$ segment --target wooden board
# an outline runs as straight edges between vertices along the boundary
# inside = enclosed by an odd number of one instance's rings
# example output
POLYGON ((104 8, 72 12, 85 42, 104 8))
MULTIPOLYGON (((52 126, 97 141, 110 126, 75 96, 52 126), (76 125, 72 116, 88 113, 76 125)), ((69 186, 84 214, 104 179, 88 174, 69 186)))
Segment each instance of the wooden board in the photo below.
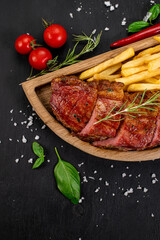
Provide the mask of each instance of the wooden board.
POLYGON ((82 141, 78 138, 72 136, 68 130, 64 127, 54 118, 49 102, 51 95, 50 83, 53 77, 57 77, 62 75, 66 75, 77 74, 98 64, 117 55, 129 47, 133 47, 136 52, 158 44, 158 42, 151 37, 129 45, 121 48, 110 51, 89 59, 85 60, 81 62, 45 75, 36 78, 22 83, 23 89, 28 99, 38 115, 49 128, 56 134, 64 140, 72 145, 85 152, 95 156, 107 159, 117 160, 122 161, 140 161, 151 160, 155 159, 160 158, 160 148, 158 147, 150 150, 122 152, 123 151, 114 150, 102 149, 91 146, 89 143, 82 141))

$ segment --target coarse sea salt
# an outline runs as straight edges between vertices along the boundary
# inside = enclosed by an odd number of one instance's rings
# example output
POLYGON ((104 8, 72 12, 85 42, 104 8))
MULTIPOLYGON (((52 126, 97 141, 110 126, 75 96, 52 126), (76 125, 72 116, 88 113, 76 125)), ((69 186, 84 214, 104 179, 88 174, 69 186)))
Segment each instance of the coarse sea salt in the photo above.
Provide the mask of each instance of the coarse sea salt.
POLYGON ((69 13, 70 17, 73 18, 73 13, 69 13))
POLYGON ((44 125, 40 128, 43 129, 47 128, 46 127, 46 125, 44 125))
POLYGON ((35 140, 39 140, 40 138, 37 134, 35 137, 35 140))
POLYGON ((109 28, 107 27, 106 26, 104 30, 106 31, 109 31, 109 28))
POLYGON ((122 22, 121 23, 122 26, 126 25, 126 18, 123 18, 122 22))
POLYGON ((23 134, 22 139, 22 143, 27 143, 27 140, 23 134))
POLYGON ((27 162, 32 164, 33 162, 33 158, 31 158, 28 160, 29 161, 27 162))
POLYGON ((105 185, 108 186, 109 186, 109 184, 106 180, 105 182, 105 185))
POLYGON ((111 2, 109 1, 104 1, 104 5, 107 7, 110 7, 111 6, 111 2))
POLYGON ((126 192, 124 192, 125 197, 126 196, 127 196, 132 193, 133 193, 133 188, 128 189, 126 192))
POLYGON ((126 173, 122 173, 122 178, 126 177, 126 173))
POLYGON ((110 11, 114 11, 115 9, 115 7, 114 6, 110 6, 110 11))
POLYGON ((19 161, 18 157, 16 160, 15 158, 15 162, 18 163, 19 161))
POLYGON ((95 28, 92 32, 92 34, 95 34, 96 33, 96 29, 95 28))
POLYGON ((99 192, 100 188, 99 186, 96 190, 95 188, 95 193, 99 192))

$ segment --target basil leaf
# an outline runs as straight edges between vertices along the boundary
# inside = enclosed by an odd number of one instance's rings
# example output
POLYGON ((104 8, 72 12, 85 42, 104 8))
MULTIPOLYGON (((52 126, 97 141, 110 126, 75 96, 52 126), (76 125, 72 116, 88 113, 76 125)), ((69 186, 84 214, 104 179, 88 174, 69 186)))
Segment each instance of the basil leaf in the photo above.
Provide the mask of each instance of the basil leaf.
POLYGON ((34 152, 38 157, 42 157, 43 156, 44 158, 44 150, 42 146, 36 142, 33 142, 32 147, 34 152))
POLYGON ((157 4, 153 6, 149 11, 151 14, 152 12, 152 14, 149 19, 150 21, 151 23, 151 21, 156 19, 160 13, 160 4, 157 4))
POLYGON ((61 159, 58 153, 57 148, 55 148, 56 153, 59 161, 56 166, 54 170, 54 174, 57 184, 57 186, 61 193, 69 199, 70 199, 73 204, 78 204, 80 197, 80 178, 78 173, 75 167, 69 163, 61 159))
POLYGON ((132 32, 135 33, 133 32, 138 32, 150 26, 150 23, 143 21, 137 21, 139 22, 135 22, 129 25, 128 30, 128 32, 132 32))
POLYGON ((33 169, 35 169, 41 166, 41 165, 44 161, 44 157, 41 157, 37 159, 34 164, 32 168, 33 169))

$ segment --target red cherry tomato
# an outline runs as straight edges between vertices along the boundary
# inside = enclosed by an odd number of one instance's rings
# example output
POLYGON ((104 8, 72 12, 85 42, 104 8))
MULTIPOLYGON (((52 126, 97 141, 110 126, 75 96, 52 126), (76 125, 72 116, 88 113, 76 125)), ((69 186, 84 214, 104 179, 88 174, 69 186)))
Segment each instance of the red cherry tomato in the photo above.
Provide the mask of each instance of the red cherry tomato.
POLYGON ((58 48, 64 45, 67 39, 67 33, 65 29, 60 25, 56 24, 53 24, 51 25, 45 29, 43 36, 44 40, 48 46, 55 48, 58 48))
POLYGON ((49 50, 43 47, 37 47, 34 51, 33 49, 29 56, 29 62, 30 64, 34 69, 41 70, 45 69, 47 66, 47 61, 52 59, 52 55, 49 50))
MULTIPOLYGON (((20 36, 16 39, 15 43, 15 47, 17 52, 24 55, 29 54, 32 50, 31 43, 34 39, 31 35, 27 34, 24 34, 20 36)), ((35 41, 34 42, 35 44, 35 41)))

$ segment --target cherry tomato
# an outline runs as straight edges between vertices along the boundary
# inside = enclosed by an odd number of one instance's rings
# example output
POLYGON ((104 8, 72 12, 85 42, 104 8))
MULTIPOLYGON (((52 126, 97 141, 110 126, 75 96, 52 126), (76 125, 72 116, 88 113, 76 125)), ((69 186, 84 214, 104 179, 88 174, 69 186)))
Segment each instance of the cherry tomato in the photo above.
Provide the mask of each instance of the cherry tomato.
MULTIPOLYGON (((32 50, 31 43, 34 39, 31 35, 27 34, 24 34, 20 36, 16 39, 15 43, 15 47, 17 52, 24 55, 29 54, 32 50)), ((34 42, 35 44, 35 41, 34 42)))
POLYGON ((65 29, 60 25, 56 24, 53 24, 51 25, 45 29, 43 36, 44 40, 48 46, 55 48, 58 48, 64 45, 67 39, 67 33, 65 29))
POLYGON ((37 47, 34 51, 33 49, 29 56, 29 62, 30 64, 34 69, 41 70, 45 69, 47 66, 47 61, 52 59, 52 55, 49 50, 43 47, 37 47))

